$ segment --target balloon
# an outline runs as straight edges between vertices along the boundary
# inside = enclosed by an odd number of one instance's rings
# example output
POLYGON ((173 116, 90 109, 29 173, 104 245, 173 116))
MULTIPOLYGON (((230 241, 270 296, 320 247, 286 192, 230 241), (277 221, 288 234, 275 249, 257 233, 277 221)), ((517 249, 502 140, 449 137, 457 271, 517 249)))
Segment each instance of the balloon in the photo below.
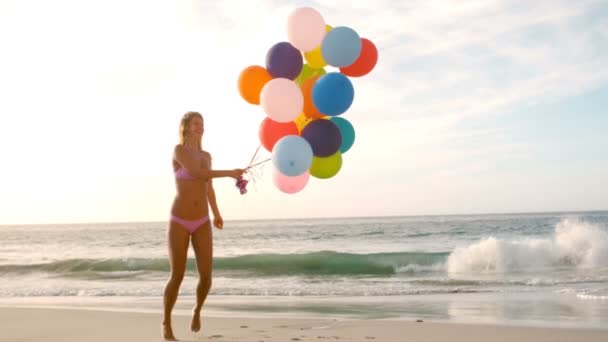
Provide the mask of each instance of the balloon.
POLYGON ((312 50, 321 43, 325 35, 325 23, 321 14, 314 9, 309 7, 302 7, 293 11, 288 18, 287 31, 288 39, 293 46, 304 52, 312 50))
POLYGON ((246 68, 240 74, 238 81, 238 89, 241 96, 248 102, 252 104, 260 104, 260 92, 265 84, 272 79, 272 77, 267 70, 260 66, 254 65, 246 68))
POLYGON ((354 89, 348 77, 338 72, 332 72, 320 77, 315 83, 312 90, 312 98, 314 105, 320 113, 331 116, 339 115, 345 112, 352 104, 354 97, 354 89))
POLYGON ((340 149, 342 141, 339 128, 330 120, 326 120, 318 119, 311 122, 302 130, 301 135, 310 145, 315 156, 322 157, 326 157, 330 156, 340 149))
POLYGON ((326 115, 320 113, 313 103, 312 94, 314 86, 319 77, 317 76, 311 78, 307 80, 300 86, 303 96, 303 111, 306 116, 312 119, 317 119, 326 117, 326 115))
POLYGON ((275 78, 266 83, 266 84, 262 89, 260 97, 261 101, 261 105, 265 113, 273 120, 279 122, 287 122, 292 121, 302 112, 303 106, 303 96, 301 91, 294 81, 284 78, 275 78))
POLYGON ((323 58, 326 62, 328 64, 335 67, 343 67, 353 64, 359 56, 361 51, 361 40, 358 34, 353 29, 346 27, 336 27, 326 34, 322 42, 321 51, 323 58))
POLYGON ((283 175, 292 177, 300 175, 310 168, 312 163, 313 153, 310 144, 303 138, 296 135, 288 135, 278 140, 273 147, 272 156, 273 163, 283 175))
MULTIPOLYGON (((321 68, 327 65, 327 64, 323 58, 321 51, 321 45, 319 44, 314 50, 306 52, 304 54, 305 59, 310 67, 316 69, 321 68)), ((329 32, 332 28, 330 25, 326 25, 325 33, 329 32)))
POLYGON ((326 72, 323 68, 317 69, 313 69, 305 63, 302 68, 302 70, 298 76, 295 80, 296 84, 300 85, 305 81, 311 78, 316 76, 320 76, 326 74, 326 72))
POLYGON ((259 129, 259 137, 260 141, 266 150, 271 152, 276 142, 281 138, 288 135, 298 135, 299 131, 296 123, 292 121, 284 123, 274 121, 267 116, 261 123, 259 129))
POLYGON ((319 157, 313 157, 312 166, 311 164, 310 173, 311 175, 317 178, 324 179, 330 178, 336 175, 340 170, 343 162, 341 153, 338 151, 330 156, 325 158, 319 157))
POLYGON ((270 48, 266 56, 266 68, 273 78, 285 78, 293 80, 298 76, 301 71, 303 64, 303 59, 300 51, 287 42, 280 42, 270 48))
POLYGON ((333 117, 329 119, 339 128, 342 140, 339 151, 343 154, 349 150, 352 146, 354 142, 355 138, 355 132, 353 127, 351 123, 347 120, 341 117, 333 117))
POLYGON ((302 190, 307 184, 309 180, 310 176, 310 172, 307 170, 300 175, 292 177, 287 176, 283 174, 275 167, 273 169, 273 181, 276 187, 280 190, 285 193, 292 194, 296 193, 302 190))
POLYGON ((361 39, 362 46, 360 55, 354 63, 348 66, 340 68, 340 70, 343 74, 354 77, 359 77, 368 74, 375 66, 377 62, 378 57, 378 53, 377 49, 373 43, 369 40, 365 38, 361 39))
POLYGON ((299 116, 293 121, 295 125, 296 125, 298 130, 298 134, 300 134, 303 129, 306 125, 312 121, 312 119, 308 117, 303 113, 301 113, 300 116, 299 116))
MULTIPOLYGON (((299 135, 301 135, 301 133, 306 126, 311 122, 315 120, 317 120, 306 116, 303 112, 297 119, 293 121, 296 125, 298 129, 299 135)), ((331 118, 327 116, 318 119, 328 120, 331 118)))

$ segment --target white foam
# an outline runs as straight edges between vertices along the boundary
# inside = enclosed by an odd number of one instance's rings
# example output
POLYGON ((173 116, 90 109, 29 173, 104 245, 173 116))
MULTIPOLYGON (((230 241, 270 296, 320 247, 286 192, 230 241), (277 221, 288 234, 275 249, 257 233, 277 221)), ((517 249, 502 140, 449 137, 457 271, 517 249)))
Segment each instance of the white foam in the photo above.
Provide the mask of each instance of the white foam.
POLYGON ((535 238, 506 240, 489 237, 466 247, 455 249, 448 258, 447 269, 449 273, 474 273, 497 272, 503 273, 551 267, 572 267, 577 268, 600 267, 608 266, 608 233, 594 225, 574 219, 564 219, 556 226, 553 237, 543 239, 535 238))
POLYGON ((593 300, 608 301, 608 294, 602 294, 584 293, 580 293, 576 295, 578 297, 577 298, 585 300, 593 300))

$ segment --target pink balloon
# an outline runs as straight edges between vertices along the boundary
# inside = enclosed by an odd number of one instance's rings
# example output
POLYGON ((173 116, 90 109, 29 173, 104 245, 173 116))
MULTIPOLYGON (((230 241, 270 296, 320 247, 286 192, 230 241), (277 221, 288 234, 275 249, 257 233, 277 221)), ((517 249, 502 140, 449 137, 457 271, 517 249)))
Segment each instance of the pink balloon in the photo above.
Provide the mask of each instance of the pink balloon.
POLYGON ((303 108, 303 95, 299 87, 294 81, 284 78, 276 78, 267 82, 262 89, 260 96, 260 103, 265 113, 273 120, 277 122, 287 122, 295 120, 302 112, 303 108))
POLYGON ((302 190, 307 184, 310 177, 310 173, 307 169, 303 174, 297 176, 291 177, 287 176, 283 174, 274 166, 273 181, 276 187, 283 192, 289 194, 293 194, 298 192, 302 190))
POLYGON ((288 18, 287 33, 289 42, 300 51, 305 52, 313 50, 322 43, 322 41, 326 33, 326 27, 324 19, 319 12, 312 8, 308 7, 302 7, 293 11, 288 18))

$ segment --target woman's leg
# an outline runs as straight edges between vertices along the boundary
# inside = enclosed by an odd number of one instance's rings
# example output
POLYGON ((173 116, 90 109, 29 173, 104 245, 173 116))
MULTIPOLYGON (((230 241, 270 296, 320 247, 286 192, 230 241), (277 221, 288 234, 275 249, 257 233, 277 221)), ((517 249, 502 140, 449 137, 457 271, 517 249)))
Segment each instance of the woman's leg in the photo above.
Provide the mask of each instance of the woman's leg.
POLYGON ((170 266, 170 275, 165 288, 163 301, 164 305, 163 328, 163 337, 167 340, 176 340, 173 334, 171 323, 171 313, 177 299, 180 287, 185 273, 189 240, 189 232, 178 224, 171 222, 167 233, 168 247, 168 251, 170 266))
POLYGON ((193 310, 193 317, 191 327, 191 331, 198 332, 200 329, 200 312, 211 286, 212 280, 211 276, 212 272, 212 261, 213 255, 212 244, 213 240, 209 220, 204 225, 195 231, 191 238, 193 248, 196 258, 196 263, 199 275, 199 280, 196 292, 196 304, 193 310))

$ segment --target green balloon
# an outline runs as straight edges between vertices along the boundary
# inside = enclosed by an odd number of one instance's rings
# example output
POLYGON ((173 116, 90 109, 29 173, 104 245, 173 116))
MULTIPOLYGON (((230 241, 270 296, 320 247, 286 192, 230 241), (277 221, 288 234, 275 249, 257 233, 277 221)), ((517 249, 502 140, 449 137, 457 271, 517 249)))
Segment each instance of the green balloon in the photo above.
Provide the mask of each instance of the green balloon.
POLYGON ((300 73, 296 78, 294 81, 295 81, 298 86, 299 86, 305 81, 310 78, 317 76, 325 75, 326 71, 322 68, 316 69, 311 68, 308 64, 304 64, 300 73))
POLYGON ((310 174, 315 177, 322 179, 326 179, 330 178, 334 176, 340 171, 342 164, 342 155, 339 149, 336 153, 328 157, 318 157, 314 156, 310 170, 310 174))

